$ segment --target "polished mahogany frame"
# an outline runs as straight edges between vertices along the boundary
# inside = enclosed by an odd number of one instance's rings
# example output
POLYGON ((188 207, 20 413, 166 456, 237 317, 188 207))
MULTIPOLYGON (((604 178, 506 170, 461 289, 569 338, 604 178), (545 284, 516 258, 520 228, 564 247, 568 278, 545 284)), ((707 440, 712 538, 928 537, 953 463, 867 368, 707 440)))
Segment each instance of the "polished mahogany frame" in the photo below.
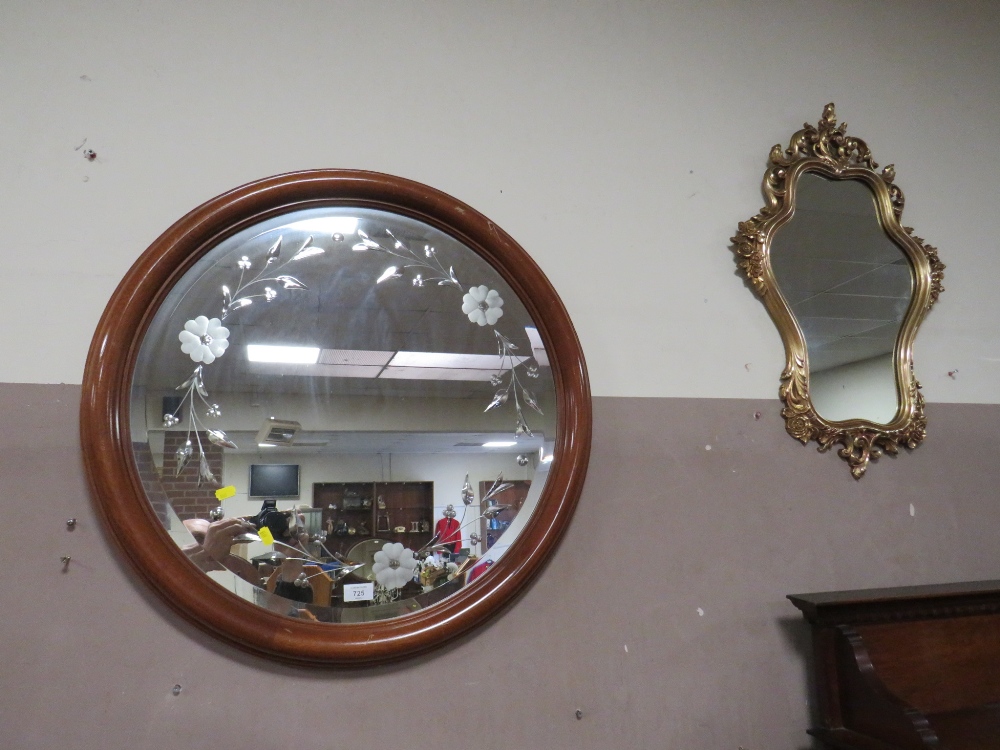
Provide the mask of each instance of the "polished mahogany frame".
POLYGON ((361 171, 315 170, 279 175, 248 184, 206 202, 175 223, 146 250, 116 289, 97 327, 86 362, 81 409, 81 436, 86 471, 95 504, 113 539, 142 578, 179 614, 207 631, 243 649, 280 660, 314 664, 367 665, 423 653, 471 630, 506 607, 541 569, 563 535, 581 493, 590 453, 592 418, 589 383, 581 346, 566 310, 545 275, 521 247, 490 220, 462 202, 425 185, 389 175, 361 171), (143 490, 133 452, 130 431, 130 390, 138 352, 150 320, 173 286, 191 266, 224 239, 253 224, 280 214, 322 205, 382 209, 426 222, 467 245, 495 268, 525 305, 545 344, 557 391, 557 424, 554 460, 537 508, 509 551, 476 581, 430 608, 392 619, 358 624, 314 623, 278 615, 235 596, 194 566, 163 528, 143 490))

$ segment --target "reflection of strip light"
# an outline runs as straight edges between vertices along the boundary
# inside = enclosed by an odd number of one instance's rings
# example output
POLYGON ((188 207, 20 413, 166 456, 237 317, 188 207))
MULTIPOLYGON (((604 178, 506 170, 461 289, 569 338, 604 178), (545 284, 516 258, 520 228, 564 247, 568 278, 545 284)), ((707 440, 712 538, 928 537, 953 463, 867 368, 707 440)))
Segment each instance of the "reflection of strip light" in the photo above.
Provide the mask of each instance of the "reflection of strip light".
POLYGON ((377 378, 399 380, 465 381, 490 381, 495 374, 509 371, 512 366, 519 366, 530 358, 524 356, 500 357, 494 354, 472 354, 398 351, 394 352, 252 345, 247 345, 247 359, 257 364, 252 371, 268 374, 325 377, 377 378))
POLYGON ((276 444, 270 443, 258 443, 258 447, 261 448, 269 448, 278 447, 276 444))
POLYGON ((378 375, 382 379, 425 380, 446 381, 489 381, 496 373, 510 370, 512 364, 516 366, 525 361, 526 357, 507 357, 501 358, 496 355, 399 351, 393 357, 386 368, 378 375))
POLYGON ((289 224, 287 228, 306 232, 349 235, 356 231, 358 221, 357 217, 335 216, 306 219, 289 224))
POLYGON ((501 360, 496 354, 463 354, 451 353, 398 351, 389 363, 390 367, 469 369, 479 369, 494 371, 501 369, 510 370, 511 358, 516 365, 525 361, 528 357, 506 357, 501 360))
POLYGON ((509 447, 517 445, 517 442, 497 441, 487 442, 482 444, 482 447, 487 448, 500 448, 509 447))
POLYGON ((276 346, 251 344, 246 346, 247 352, 247 359, 252 362, 259 362, 293 364, 314 364, 319 360, 320 348, 314 347, 276 346))
POLYGON ((379 375, 379 379, 410 380, 450 381, 474 381, 489 382, 493 375, 494 371, 479 369, 437 368, 388 367, 379 375))
POLYGON ((553 454, 546 454, 544 445, 539 448, 539 459, 541 463, 551 463, 553 459, 553 454))

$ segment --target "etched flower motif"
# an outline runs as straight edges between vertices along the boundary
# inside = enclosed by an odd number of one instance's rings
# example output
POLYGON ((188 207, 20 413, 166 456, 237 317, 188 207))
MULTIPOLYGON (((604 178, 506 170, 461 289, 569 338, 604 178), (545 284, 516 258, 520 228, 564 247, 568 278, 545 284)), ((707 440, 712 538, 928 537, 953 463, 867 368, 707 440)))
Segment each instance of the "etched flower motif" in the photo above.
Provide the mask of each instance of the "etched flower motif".
POLYGON ((200 316, 185 323, 184 330, 179 333, 178 338, 182 342, 181 350, 190 356, 193 361, 211 364, 218 357, 222 356, 229 344, 228 340, 229 330, 222 326, 219 318, 210 319, 205 316, 200 316))
POLYGON ((497 321, 503 314, 502 306, 503 300, 497 291, 488 289, 484 284, 477 287, 471 287, 463 298, 462 312, 468 315, 470 321, 481 326, 490 325, 495 325, 497 321))
POLYGON ((177 448, 175 452, 175 476, 179 476, 188 463, 193 453, 193 447, 190 440, 186 440, 184 444, 177 448))
POLYGON ((365 252, 370 249, 381 249, 380 245, 376 242, 370 239, 369 235, 360 229, 356 230, 357 235, 361 238, 361 242, 357 243, 351 247, 354 252, 365 252))
POLYGON ((534 436, 527 424, 519 407, 517 408, 517 420, 515 432, 515 437, 519 437, 523 435, 534 436))
POLYGON ((244 255, 237 263, 238 267, 242 270, 247 270, 251 268, 251 262, 249 257, 244 255))
POLYGON ((264 293, 265 299, 268 302, 272 300, 277 296, 277 292, 273 288, 269 287, 265 287, 264 293))
POLYGON ((417 273, 411 282, 414 287, 423 287, 425 282, 421 274, 417 273))
POLYGON ((179 423, 179 419, 176 415, 171 413, 168 413, 163 415, 163 427, 168 428, 175 426, 179 423))
POLYGON ((389 590, 401 588, 414 577, 419 562, 414 558, 413 551, 398 543, 388 543, 373 555, 374 561, 372 568, 377 583, 389 590))
POLYGON ((207 410, 207 415, 211 417, 220 417, 222 413, 219 404, 212 404, 207 410))

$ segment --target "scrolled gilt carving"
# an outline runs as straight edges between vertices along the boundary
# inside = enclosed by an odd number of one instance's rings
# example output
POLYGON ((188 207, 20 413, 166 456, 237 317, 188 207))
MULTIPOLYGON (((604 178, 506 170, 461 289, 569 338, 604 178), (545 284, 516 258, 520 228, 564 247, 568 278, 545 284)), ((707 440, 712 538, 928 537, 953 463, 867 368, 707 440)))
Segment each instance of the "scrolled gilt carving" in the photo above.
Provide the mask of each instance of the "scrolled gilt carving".
POLYGON ((913 450, 926 437, 926 420, 920 386, 913 374, 912 343, 920 322, 942 293, 944 268, 937 250, 900 223, 904 202, 903 192, 895 183, 895 167, 890 164, 880 171, 865 140, 847 135, 847 123, 837 123, 834 104, 827 104, 817 126, 807 123, 791 137, 787 149, 778 144, 771 149, 762 187, 765 205, 757 215, 738 224, 737 234, 731 239, 738 266, 775 321, 785 346, 787 363, 780 377, 779 395, 784 404, 782 412, 788 434, 805 444, 815 440, 821 453, 839 444, 838 455, 846 461, 856 480, 863 476, 871 462, 886 453, 896 455, 901 445, 913 450), (899 405, 895 418, 886 424, 860 419, 829 421, 817 412, 810 394, 810 373, 807 344, 794 314, 779 289, 771 264, 771 245, 777 229, 791 218, 795 209, 795 184, 806 171, 834 180, 861 180, 874 194, 880 226, 907 258, 913 271, 912 300, 897 337, 893 360, 899 405))

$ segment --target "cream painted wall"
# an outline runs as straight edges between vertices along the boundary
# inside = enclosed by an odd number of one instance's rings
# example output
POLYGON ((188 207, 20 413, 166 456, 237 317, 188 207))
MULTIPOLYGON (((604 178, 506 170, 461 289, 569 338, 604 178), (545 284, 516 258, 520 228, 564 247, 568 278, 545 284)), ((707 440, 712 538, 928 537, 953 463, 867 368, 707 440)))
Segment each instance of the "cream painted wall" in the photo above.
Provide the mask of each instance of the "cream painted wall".
POLYGON ((278 172, 314 167, 354 167, 395 173, 445 190, 482 211, 514 236, 547 272, 577 324, 597 396, 774 397, 783 359, 779 339, 764 310, 738 278, 728 245, 737 223, 761 208, 759 186, 768 150, 834 101, 852 133, 868 140, 879 163, 894 163, 908 202, 903 221, 941 250, 947 291, 916 340, 916 372, 929 402, 1000 402, 1000 295, 996 294, 1000 216, 993 206, 1000 156, 994 137, 1000 114, 1000 6, 985 2, 833 2, 713 0, 696 4, 673 2, 225 2, 6 2, 0 10, 0 143, 0 224, 6 275, 0 382, 80 383, 88 343, 104 305, 124 272, 155 237, 196 204, 239 184, 278 172), (83 159, 83 147, 97 151, 94 163, 83 159))

